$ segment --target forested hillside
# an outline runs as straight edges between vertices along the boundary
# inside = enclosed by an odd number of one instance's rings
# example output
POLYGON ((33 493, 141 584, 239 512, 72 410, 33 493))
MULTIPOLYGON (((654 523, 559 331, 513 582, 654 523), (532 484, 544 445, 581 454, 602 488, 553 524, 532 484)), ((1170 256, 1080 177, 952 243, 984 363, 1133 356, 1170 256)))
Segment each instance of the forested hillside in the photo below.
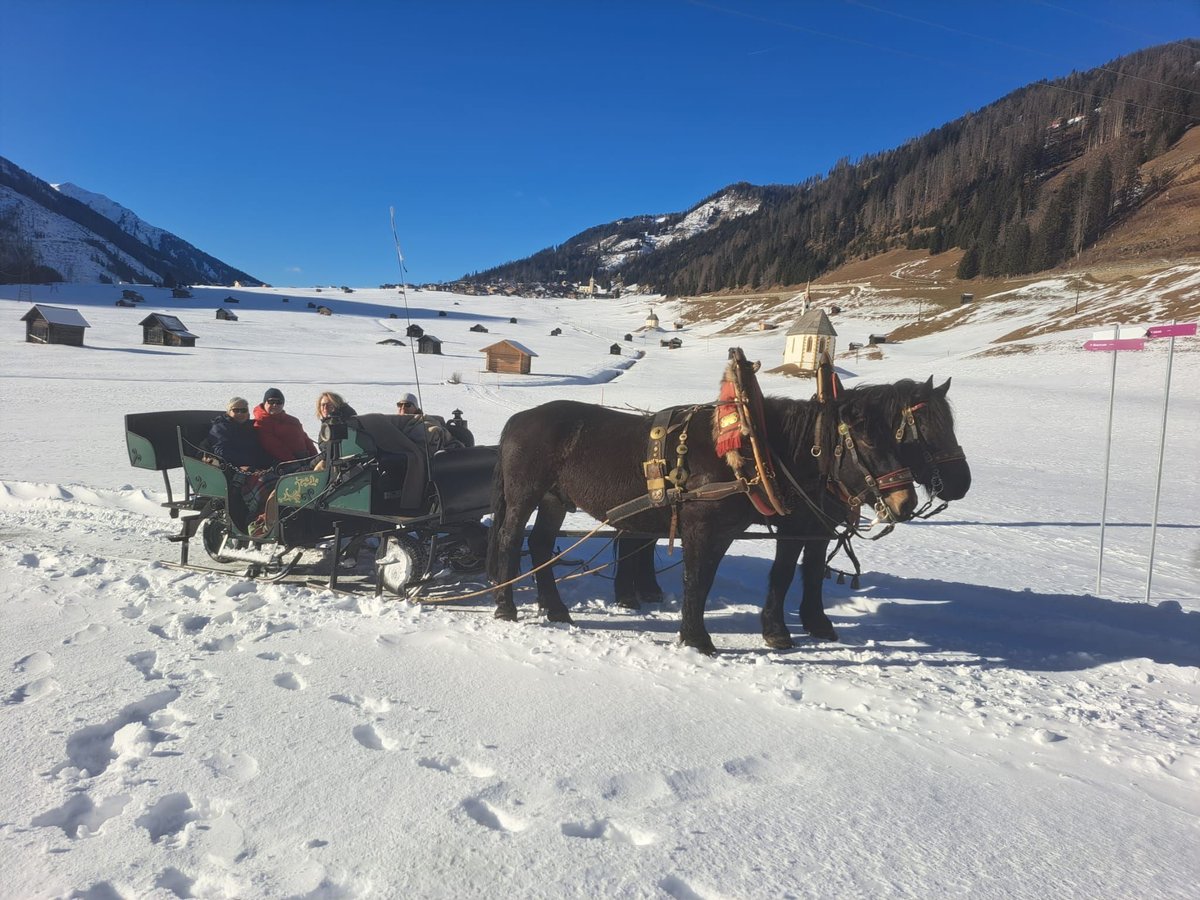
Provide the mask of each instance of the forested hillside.
POLYGON ((477 274, 473 280, 553 280, 556 272, 572 277, 617 277, 670 294, 689 295, 729 288, 801 284, 847 261, 898 247, 964 250, 959 277, 1015 275, 1049 269, 1080 253, 1171 184, 1171 169, 1144 178, 1140 166, 1166 152, 1200 117, 1200 41, 1192 40, 1146 49, 1095 69, 1050 82, 1038 82, 892 150, 851 161, 842 159, 826 174, 796 185, 757 189, 745 184, 729 190, 758 191, 763 201, 755 213, 723 221, 684 240, 651 246, 606 266, 602 245, 612 234, 664 227, 665 218, 640 217, 593 229, 525 260, 477 274))

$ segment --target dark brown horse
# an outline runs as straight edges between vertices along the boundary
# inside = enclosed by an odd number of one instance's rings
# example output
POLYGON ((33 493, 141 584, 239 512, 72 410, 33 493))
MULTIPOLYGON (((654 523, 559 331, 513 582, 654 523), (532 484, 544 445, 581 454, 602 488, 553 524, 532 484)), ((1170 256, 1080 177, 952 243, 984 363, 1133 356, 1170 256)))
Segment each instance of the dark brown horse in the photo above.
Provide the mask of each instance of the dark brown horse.
MULTIPOLYGON (((925 383, 906 379, 889 384, 860 386, 845 393, 860 396, 869 414, 880 417, 894 429, 899 460, 912 471, 914 481, 926 488, 929 500, 915 516, 927 517, 943 509, 946 502, 963 498, 971 485, 971 471, 954 432, 954 419, 947 397, 951 380, 936 388, 931 377, 925 383)), ((827 491, 808 494, 815 504, 797 503, 788 515, 771 519, 784 539, 777 542, 762 617, 763 638, 771 648, 784 649, 794 645, 784 620, 784 601, 802 553, 801 572, 803 591, 800 607, 801 625, 814 639, 837 640, 837 633, 824 610, 822 593, 829 545, 847 514, 843 503, 827 491)), ((618 541, 615 586, 617 604, 635 609, 643 602, 661 600, 662 594, 654 575, 654 541, 629 538, 618 541)))
MULTIPOLYGON (((547 561, 567 510, 580 509, 602 522, 613 509, 648 493, 643 468, 652 418, 571 401, 556 401, 512 415, 502 432, 492 495, 493 521, 489 539, 488 571, 498 586, 496 618, 517 619, 510 581, 517 577, 524 526, 535 509, 539 512, 528 542, 534 567, 547 561)), ((808 493, 817 493, 828 478, 852 497, 870 496, 880 515, 893 520, 905 520, 916 507, 916 493, 897 455, 894 428, 879 415, 872 415, 863 395, 851 390, 829 404, 769 397, 763 403, 763 422, 771 454, 791 478, 779 482, 786 505, 801 503, 792 480, 808 493)), ((710 654, 715 649, 704 623, 704 606, 719 564, 733 539, 760 516, 745 493, 734 493, 719 499, 692 499, 677 506, 678 533, 683 546, 684 586, 680 642, 710 654)), ((735 480, 733 471, 716 453, 713 425, 714 405, 677 409, 687 419, 688 491, 698 491, 735 480)), ((551 621, 572 621, 555 585, 551 566, 536 572, 539 605, 551 621)), ((672 509, 658 506, 621 520, 620 526, 640 533, 666 535, 671 527, 672 509)), ((675 444, 666 451, 674 459, 675 444)))

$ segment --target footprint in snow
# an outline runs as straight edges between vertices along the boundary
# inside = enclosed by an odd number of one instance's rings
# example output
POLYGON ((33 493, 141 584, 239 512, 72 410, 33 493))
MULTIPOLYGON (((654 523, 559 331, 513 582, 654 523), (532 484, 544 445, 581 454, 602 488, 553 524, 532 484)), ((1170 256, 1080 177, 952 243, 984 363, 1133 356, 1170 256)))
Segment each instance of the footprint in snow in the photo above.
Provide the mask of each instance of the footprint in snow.
POLYGON ((54 694, 61 690, 60 684, 52 677, 48 676, 31 681, 11 693, 4 703, 11 705, 36 702, 54 694))
POLYGON ((367 715, 376 716, 386 713, 391 709, 391 702, 386 698, 376 698, 353 694, 339 694, 331 695, 330 699, 340 703, 346 704, 367 715))
POLYGON ((17 661, 13 666, 13 671, 32 676, 43 674, 53 668, 54 663, 52 655, 44 651, 36 651, 17 661))
POLYGON ((97 804, 85 792, 72 795, 64 804, 34 818, 30 824, 34 827, 58 827, 71 839, 87 838, 98 833, 106 822, 120 814, 131 799, 129 795, 120 794, 109 797, 97 804))
POLYGON ((390 751, 395 749, 398 745, 398 741, 383 734, 371 724, 356 726, 352 731, 355 740, 367 749, 390 751))
POLYGON ((634 846, 646 846, 653 843, 656 839, 652 833, 620 824, 608 819, 600 819, 586 822, 563 823, 560 827, 563 836, 590 839, 602 839, 634 846))
POLYGON ((467 760, 465 761, 453 756, 436 758, 432 757, 423 757, 417 760, 417 764, 421 767, 448 773, 457 773, 462 772, 475 778, 489 778, 495 774, 495 770, 485 765, 467 760))
POLYGON ((92 623, 82 630, 76 633, 71 637, 63 641, 63 645, 84 645, 95 641, 99 639, 108 631, 108 627, 103 625, 92 623))
POLYGON ((157 653, 152 650, 135 653, 127 656, 126 660, 138 670, 146 681, 157 680, 163 677, 162 673, 156 668, 157 658, 157 653))
POLYGON ((217 776, 229 778, 242 782, 250 780, 256 776, 259 770, 259 765, 254 757, 244 753, 220 750, 213 752, 202 758, 201 762, 217 776))
POLYGON ((274 684, 284 689, 297 691, 305 689, 306 683, 297 673, 288 672, 276 674, 273 680, 274 684))
POLYGON ((496 807, 479 797, 470 797, 462 801, 461 807, 468 816, 478 824, 493 830, 516 833, 525 830, 528 826, 524 821, 502 809, 496 807))

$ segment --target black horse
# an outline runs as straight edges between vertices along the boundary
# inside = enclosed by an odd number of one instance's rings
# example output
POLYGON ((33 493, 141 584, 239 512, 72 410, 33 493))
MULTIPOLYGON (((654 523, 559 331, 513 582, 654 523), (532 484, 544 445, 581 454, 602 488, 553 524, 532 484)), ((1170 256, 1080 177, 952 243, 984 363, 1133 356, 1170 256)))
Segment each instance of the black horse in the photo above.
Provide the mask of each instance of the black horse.
MULTIPOLYGON (((945 502, 961 499, 971 486, 970 468, 955 435, 953 415, 947 397, 951 380, 936 388, 931 377, 923 383, 905 379, 893 383, 858 387, 849 392, 861 396, 868 410, 893 425, 899 458, 930 495, 925 507, 914 514, 927 516, 943 509, 945 502), (939 500, 943 504, 929 513, 923 511, 939 500)), ((800 555, 803 592, 800 608, 801 625, 814 639, 837 640, 836 630, 824 611, 822 593, 829 544, 846 514, 845 504, 828 492, 817 492, 815 505, 796 503, 788 515, 770 519, 784 539, 777 541, 762 617, 764 642, 774 649, 787 649, 794 645, 784 620, 784 604, 800 555)), ((625 537, 617 543, 616 602, 631 609, 663 598, 654 574, 654 541, 625 537)))
MULTIPOLYGON (((548 560, 566 512, 578 508, 603 522, 613 509, 648 493, 643 469, 652 419, 573 401, 555 401, 511 416, 502 432, 492 494, 493 522, 489 537, 488 572, 498 586, 496 618, 516 620, 511 581, 517 577, 524 527, 535 508, 539 511, 528 541, 534 567, 548 560)), ((881 517, 903 521, 917 507, 910 474, 898 460, 894 430, 882 417, 871 414, 865 395, 852 390, 828 404, 769 397, 763 401, 763 425, 776 465, 792 476, 778 483, 785 503, 793 507, 801 502, 792 481, 814 495, 828 479, 851 497, 870 497, 881 517)), ((680 642, 709 654, 716 651, 704 623, 704 606, 719 564, 732 541, 760 516, 744 491, 713 499, 689 499, 676 507, 678 534, 683 545, 684 585, 680 642)), ((715 453, 714 404, 673 410, 688 422, 681 430, 687 437, 687 491, 701 493, 735 481, 733 470, 715 453)), ((667 535, 672 527, 673 510, 666 506, 646 509, 621 520, 620 526, 639 533, 667 535)), ((548 566, 536 573, 539 604, 551 621, 571 622, 548 566)), ((666 457, 676 459, 677 445, 666 445, 666 457)))

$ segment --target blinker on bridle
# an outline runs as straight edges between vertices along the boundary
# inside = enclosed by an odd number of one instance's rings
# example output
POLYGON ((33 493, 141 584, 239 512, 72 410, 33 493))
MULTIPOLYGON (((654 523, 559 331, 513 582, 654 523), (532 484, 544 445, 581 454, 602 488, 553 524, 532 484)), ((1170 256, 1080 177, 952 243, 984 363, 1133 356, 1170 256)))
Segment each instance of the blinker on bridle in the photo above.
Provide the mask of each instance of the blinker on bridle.
POLYGON ((926 400, 906 407, 901 410, 901 421, 895 433, 895 439, 897 443, 911 442, 920 444, 924 459, 931 469, 930 495, 925 504, 912 514, 912 518, 927 519, 948 508, 948 502, 941 499, 939 495, 944 486, 940 473, 939 464, 957 461, 965 461, 965 454, 960 445, 956 445, 944 451, 934 453, 919 426, 915 413, 927 405, 926 400), (935 499, 941 500, 940 505, 927 512, 935 499))

